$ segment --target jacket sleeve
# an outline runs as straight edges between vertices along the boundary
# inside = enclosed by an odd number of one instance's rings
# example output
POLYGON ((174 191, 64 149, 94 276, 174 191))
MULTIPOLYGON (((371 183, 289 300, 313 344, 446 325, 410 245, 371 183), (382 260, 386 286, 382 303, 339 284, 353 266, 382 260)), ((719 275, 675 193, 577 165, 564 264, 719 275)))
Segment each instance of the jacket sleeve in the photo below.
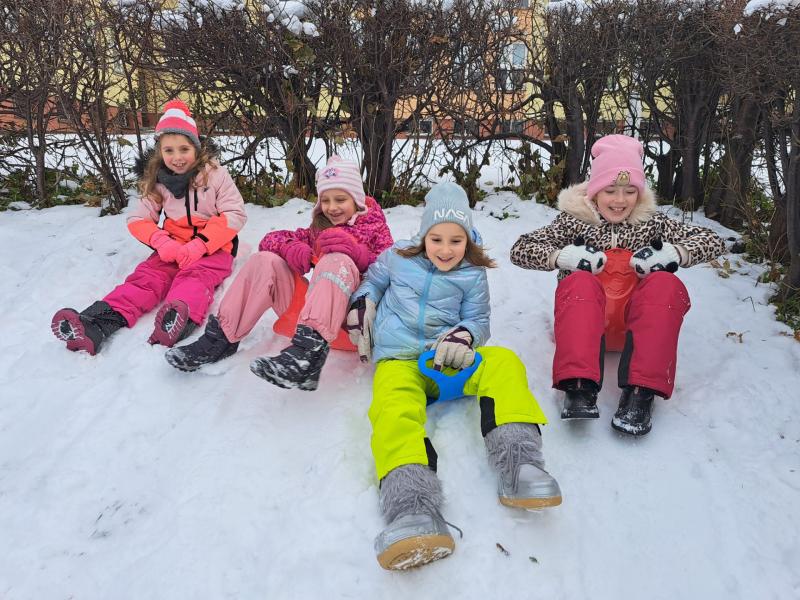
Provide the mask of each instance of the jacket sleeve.
POLYGON ((369 235, 365 245, 368 250, 370 255, 369 264, 373 263, 381 253, 390 248, 393 244, 393 238, 386 222, 384 218, 377 222, 370 228, 369 235))
POLYGON ((713 260, 727 251, 724 240, 710 229, 697 225, 681 222, 663 215, 662 234, 663 240, 675 245, 685 252, 686 257, 681 266, 688 267, 713 260))
POLYGON ((470 286, 462 301, 460 315, 461 320, 455 327, 465 327, 472 335, 474 348, 485 345, 490 336, 490 298, 486 268, 479 268, 479 273, 474 284, 470 286))
POLYGON ((270 251, 283 257, 285 249, 291 244, 299 241, 311 246, 311 239, 310 228, 300 228, 294 231, 284 230, 273 231, 267 234, 263 237, 259 245, 259 251, 270 251))
POLYGON ((219 181, 215 189, 216 199, 215 203, 218 214, 210 218, 198 236, 206 245, 208 254, 212 254, 230 242, 238 233, 246 222, 247 218, 244 206, 244 201, 233 179, 224 167, 219 166, 215 168, 219 173, 219 181))
POLYGON ((548 271, 556 268, 555 261, 559 251, 574 241, 575 233, 570 225, 570 220, 566 213, 561 213, 551 224, 521 236, 515 243, 511 249, 510 256, 512 263, 523 268, 548 271))
POLYGON ((361 284, 351 296, 350 303, 360 297, 366 295, 378 306, 386 290, 390 284, 390 264, 392 249, 385 249, 369 267, 361 284))
POLYGON ((158 224, 162 208, 162 203, 148 196, 143 196, 126 220, 129 231, 136 239, 149 246, 152 235, 159 229, 158 224))
POLYGON ((367 249, 369 257, 368 264, 372 264, 383 251, 391 247, 393 243, 393 239, 385 218, 384 214, 377 202, 373 198, 368 198, 367 202, 368 210, 367 214, 359 218, 352 227, 352 231, 359 243, 367 249))

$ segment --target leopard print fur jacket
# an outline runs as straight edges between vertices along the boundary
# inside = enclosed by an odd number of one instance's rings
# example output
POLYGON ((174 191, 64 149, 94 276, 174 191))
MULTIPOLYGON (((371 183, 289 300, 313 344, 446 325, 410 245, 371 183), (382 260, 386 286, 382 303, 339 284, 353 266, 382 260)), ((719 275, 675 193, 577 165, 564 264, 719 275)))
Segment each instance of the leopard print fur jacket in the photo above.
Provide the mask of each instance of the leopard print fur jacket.
MULTIPOLYGON (((584 182, 570 187, 561 192, 558 199, 558 207, 562 212, 551 224, 521 236, 511 249, 511 261, 520 267, 539 270, 552 270, 556 268, 556 259, 561 249, 574 242, 576 236, 582 236, 586 242, 604 251, 614 247, 624 248, 634 252, 648 245, 657 237, 676 246, 681 256, 681 266, 686 267, 712 260, 726 251, 724 240, 707 228, 674 220, 658 211, 654 193, 648 187, 631 214, 623 223, 611 224, 604 220, 586 194, 588 184, 584 182)), ((559 273, 559 280, 570 273, 562 269, 559 273)))

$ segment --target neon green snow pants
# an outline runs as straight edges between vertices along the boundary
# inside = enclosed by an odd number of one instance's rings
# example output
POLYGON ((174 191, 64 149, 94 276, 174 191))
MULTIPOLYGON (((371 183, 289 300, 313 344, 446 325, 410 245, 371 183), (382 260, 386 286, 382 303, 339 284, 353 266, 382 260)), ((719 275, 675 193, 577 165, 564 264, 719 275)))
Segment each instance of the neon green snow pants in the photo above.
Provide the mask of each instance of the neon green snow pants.
MULTIPOLYGON (((419 371, 416 360, 383 360, 378 363, 373 382, 373 399, 368 413, 373 429, 371 444, 379 480, 396 467, 407 464, 430 465, 429 451, 434 451, 426 439, 425 429, 427 397, 438 397, 438 386, 419 371)), ((481 427, 483 436, 496 426, 513 422, 545 424, 547 419, 529 389, 524 365, 513 351, 500 347, 483 347, 478 349, 484 360, 464 385, 464 395, 479 397, 481 409, 481 427)), ((453 369, 445 368, 444 373, 453 374, 453 369)))

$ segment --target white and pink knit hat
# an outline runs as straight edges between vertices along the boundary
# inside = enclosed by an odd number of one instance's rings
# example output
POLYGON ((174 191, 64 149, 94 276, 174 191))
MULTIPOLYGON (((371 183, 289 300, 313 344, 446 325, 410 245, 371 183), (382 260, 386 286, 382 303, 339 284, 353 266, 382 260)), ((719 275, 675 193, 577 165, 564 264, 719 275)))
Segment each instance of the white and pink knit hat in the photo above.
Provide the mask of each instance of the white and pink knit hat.
POLYGON ((198 134, 198 129, 195 121, 192 117, 189 108, 186 103, 178 99, 174 99, 166 103, 164 107, 164 113, 159 120, 156 126, 155 131, 157 137, 165 133, 171 133, 183 135, 190 139, 195 146, 199 149, 201 145, 198 134))
POLYGON ((342 190, 351 196, 356 204, 357 209, 349 224, 353 223, 357 217, 367 212, 365 193, 359 167, 356 163, 343 159, 337 155, 332 155, 325 166, 317 170, 316 177, 316 183, 318 198, 311 215, 315 216, 321 212, 320 199, 323 192, 332 189, 338 189, 342 190))

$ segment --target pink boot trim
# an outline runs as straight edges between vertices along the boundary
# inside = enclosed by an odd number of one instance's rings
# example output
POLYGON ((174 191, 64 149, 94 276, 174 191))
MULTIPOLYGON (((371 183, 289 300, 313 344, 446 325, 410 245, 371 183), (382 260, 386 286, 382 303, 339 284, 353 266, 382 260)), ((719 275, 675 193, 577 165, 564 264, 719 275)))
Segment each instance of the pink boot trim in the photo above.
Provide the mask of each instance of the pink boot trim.
POLYGON ((159 310, 155 318, 155 323, 153 332, 148 340, 149 344, 160 344, 167 347, 171 347, 182 338, 182 335, 189 324, 189 308, 185 302, 178 300, 173 300, 164 304, 159 310), (175 311, 176 315, 171 321, 167 322, 165 318, 171 309, 175 311))
POLYGON ((55 313, 51 322, 51 330, 58 339, 66 342, 67 349, 73 351, 85 351, 92 355, 96 354, 95 342, 86 335, 85 327, 81 320, 78 312, 71 308, 63 308, 55 313))

